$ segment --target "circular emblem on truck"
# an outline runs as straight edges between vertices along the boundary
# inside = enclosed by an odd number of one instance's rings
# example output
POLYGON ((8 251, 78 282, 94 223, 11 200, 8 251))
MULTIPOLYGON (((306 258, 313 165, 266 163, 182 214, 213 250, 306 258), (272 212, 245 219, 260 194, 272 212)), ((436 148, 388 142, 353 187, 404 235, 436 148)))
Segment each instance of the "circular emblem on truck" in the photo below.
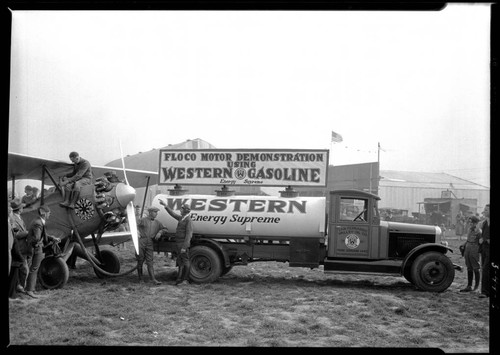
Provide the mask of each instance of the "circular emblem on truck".
POLYGON ((345 241, 345 245, 350 249, 355 249, 359 246, 360 242, 360 238, 355 234, 350 234, 346 236, 345 241))

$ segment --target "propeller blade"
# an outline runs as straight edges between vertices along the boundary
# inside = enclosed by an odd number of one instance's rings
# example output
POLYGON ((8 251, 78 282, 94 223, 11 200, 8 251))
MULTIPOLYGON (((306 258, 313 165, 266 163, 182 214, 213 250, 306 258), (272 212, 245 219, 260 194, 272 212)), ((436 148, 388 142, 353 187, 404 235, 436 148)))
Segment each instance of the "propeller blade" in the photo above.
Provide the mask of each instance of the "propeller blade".
MULTIPOLYGON (((132 234, 132 239, 136 253, 139 254, 139 243, 138 238, 137 223, 135 214, 135 210, 133 201, 130 201, 127 205, 126 210, 127 214, 127 218, 131 234, 132 234)), ((127 185, 130 185, 127 178, 125 166, 122 149, 121 140, 119 140, 123 170, 125 180, 127 185)))
POLYGON ((138 238, 137 223, 135 214, 135 210, 133 202, 130 202, 127 206, 126 213, 127 211, 127 218, 131 234, 132 234, 132 240, 137 254, 139 254, 139 245, 138 238))
POLYGON ((127 178, 125 166, 123 155, 122 147, 121 142, 121 140, 119 140, 120 150, 121 154, 121 158, 123 170, 124 175, 125 179, 127 185, 130 185, 127 178))

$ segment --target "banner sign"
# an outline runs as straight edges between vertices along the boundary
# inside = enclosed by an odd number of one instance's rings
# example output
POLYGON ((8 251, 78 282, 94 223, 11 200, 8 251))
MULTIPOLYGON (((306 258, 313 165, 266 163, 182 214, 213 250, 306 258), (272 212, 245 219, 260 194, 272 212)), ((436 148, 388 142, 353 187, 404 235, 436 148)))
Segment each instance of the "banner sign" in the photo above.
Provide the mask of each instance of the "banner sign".
POLYGON ((186 185, 201 185, 266 186, 305 186, 326 187, 327 183, 328 161, 328 150, 229 150, 217 149, 185 150, 161 149, 159 160, 159 185, 169 185, 173 184, 186 185))

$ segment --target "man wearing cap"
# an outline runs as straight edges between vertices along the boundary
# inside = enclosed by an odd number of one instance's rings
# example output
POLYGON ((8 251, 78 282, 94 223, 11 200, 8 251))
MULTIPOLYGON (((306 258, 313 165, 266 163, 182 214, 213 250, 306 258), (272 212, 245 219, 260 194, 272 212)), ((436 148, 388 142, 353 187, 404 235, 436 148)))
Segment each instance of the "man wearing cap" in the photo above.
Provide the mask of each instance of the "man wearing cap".
POLYGON ((66 186, 66 197, 64 202, 60 203, 60 205, 67 208, 74 209, 74 206, 78 199, 80 194, 81 187, 85 185, 91 185, 93 176, 92 171, 91 164, 86 160, 80 157, 77 152, 71 152, 69 156, 74 165, 73 172, 67 174, 61 178, 60 186, 66 186))
POLYGON ((44 255, 43 250, 43 246, 48 244, 51 241, 59 244, 60 239, 47 234, 45 228, 46 222, 50 216, 50 209, 46 206, 40 206, 38 209, 39 216, 32 221, 29 228, 27 239, 28 247, 32 249, 32 258, 26 285, 26 294, 33 298, 38 298, 38 296, 34 293, 37 280, 37 276, 40 265, 44 255))
POLYGON ((154 274, 153 257, 154 254, 153 249, 153 239, 158 240, 164 232, 167 232, 167 228, 162 225, 163 224, 156 219, 159 209, 156 207, 150 207, 148 210, 149 216, 141 218, 137 224, 139 237, 139 255, 136 254, 137 264, 137 269, 139 278, 139 282, 142 282, 143 270, 143 263, 146 262, 149 276, 151 281, 156 285, 160 285, 162 283, 156 279, 154 274))
POLYGON ((27 239, 28 231, 24 221, 20 215, 23 211, 24 205, 19 198, 17 198, 11 201, 10 205, 12 212, 10 219, 11 228, 14 236, 17 242, 19 251, 22 257, 22 264, 19 270, 19 282, 15 291, 24 293, 25 291, 27 277, 29 270, 29 263, 31 260, 31 247, 28 248, 27 239))
POLYGON ((135 205, 135 212, 136 220, 139 220, 144 217, 147 217, 147 215, 146 213, 142 213, 141 215, 141 206, 139 205, 135 205))
POLYGON ((485 218, 482 222, 481 227, 482 232, 480 237, 479 242, 481 246, 481 284, 481 292, 479 296, 481 298, 488 298, 490 294, 490 232, 490 204, 486 204, 482 213, 485 218))
POLYGON ((36 201, 36 198, 33 193, 33 187, 29 185, 28 184, 25 188, 25 194, 22 198, 21 201, 25 206, 29 206, 30 205, 36 201))
POLYGON ((181 213, 180 215, 176 213, 163 201, 159 199, 159 202, 167 211, 172 217, 178 220, 178 223, 176 229, 176 234, 175 238, 177 250, 177 261, 179 270, 177 276, 176 285, 189 283, 190 264, 189 253, 189 249, 193 231, 192 221, 189 215, 190 211, 190 207, 186 204, 181 205, 181 213))
POLYGON ((470 216, 468 222, 469 220, 469 229, 467 233, 467 243, 466 241, 464 256, 467 269, 467 286, 463 289, 460 290, 460 292, 466 292, 475 291, 478 289, 480 281, 480 274, 479 251, 479 240, 481 236, 481 230, 477 226, 479 219, 475 216, 470 216), (473 278, 475 280, 474 289, 472 289, 473 278))

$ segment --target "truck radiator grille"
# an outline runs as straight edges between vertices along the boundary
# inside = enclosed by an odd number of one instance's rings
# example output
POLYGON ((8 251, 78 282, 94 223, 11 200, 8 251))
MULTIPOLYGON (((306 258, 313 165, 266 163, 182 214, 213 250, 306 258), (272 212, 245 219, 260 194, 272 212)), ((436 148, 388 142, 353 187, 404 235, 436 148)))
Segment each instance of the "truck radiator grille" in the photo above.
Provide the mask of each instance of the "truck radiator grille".
POLYGON ((430 243, 435 243, 435 236, 426 234, 413 234, 395 233, 391 233, 389 237, 389 257, 404 257, 414 248, 421 244, 430 243))

